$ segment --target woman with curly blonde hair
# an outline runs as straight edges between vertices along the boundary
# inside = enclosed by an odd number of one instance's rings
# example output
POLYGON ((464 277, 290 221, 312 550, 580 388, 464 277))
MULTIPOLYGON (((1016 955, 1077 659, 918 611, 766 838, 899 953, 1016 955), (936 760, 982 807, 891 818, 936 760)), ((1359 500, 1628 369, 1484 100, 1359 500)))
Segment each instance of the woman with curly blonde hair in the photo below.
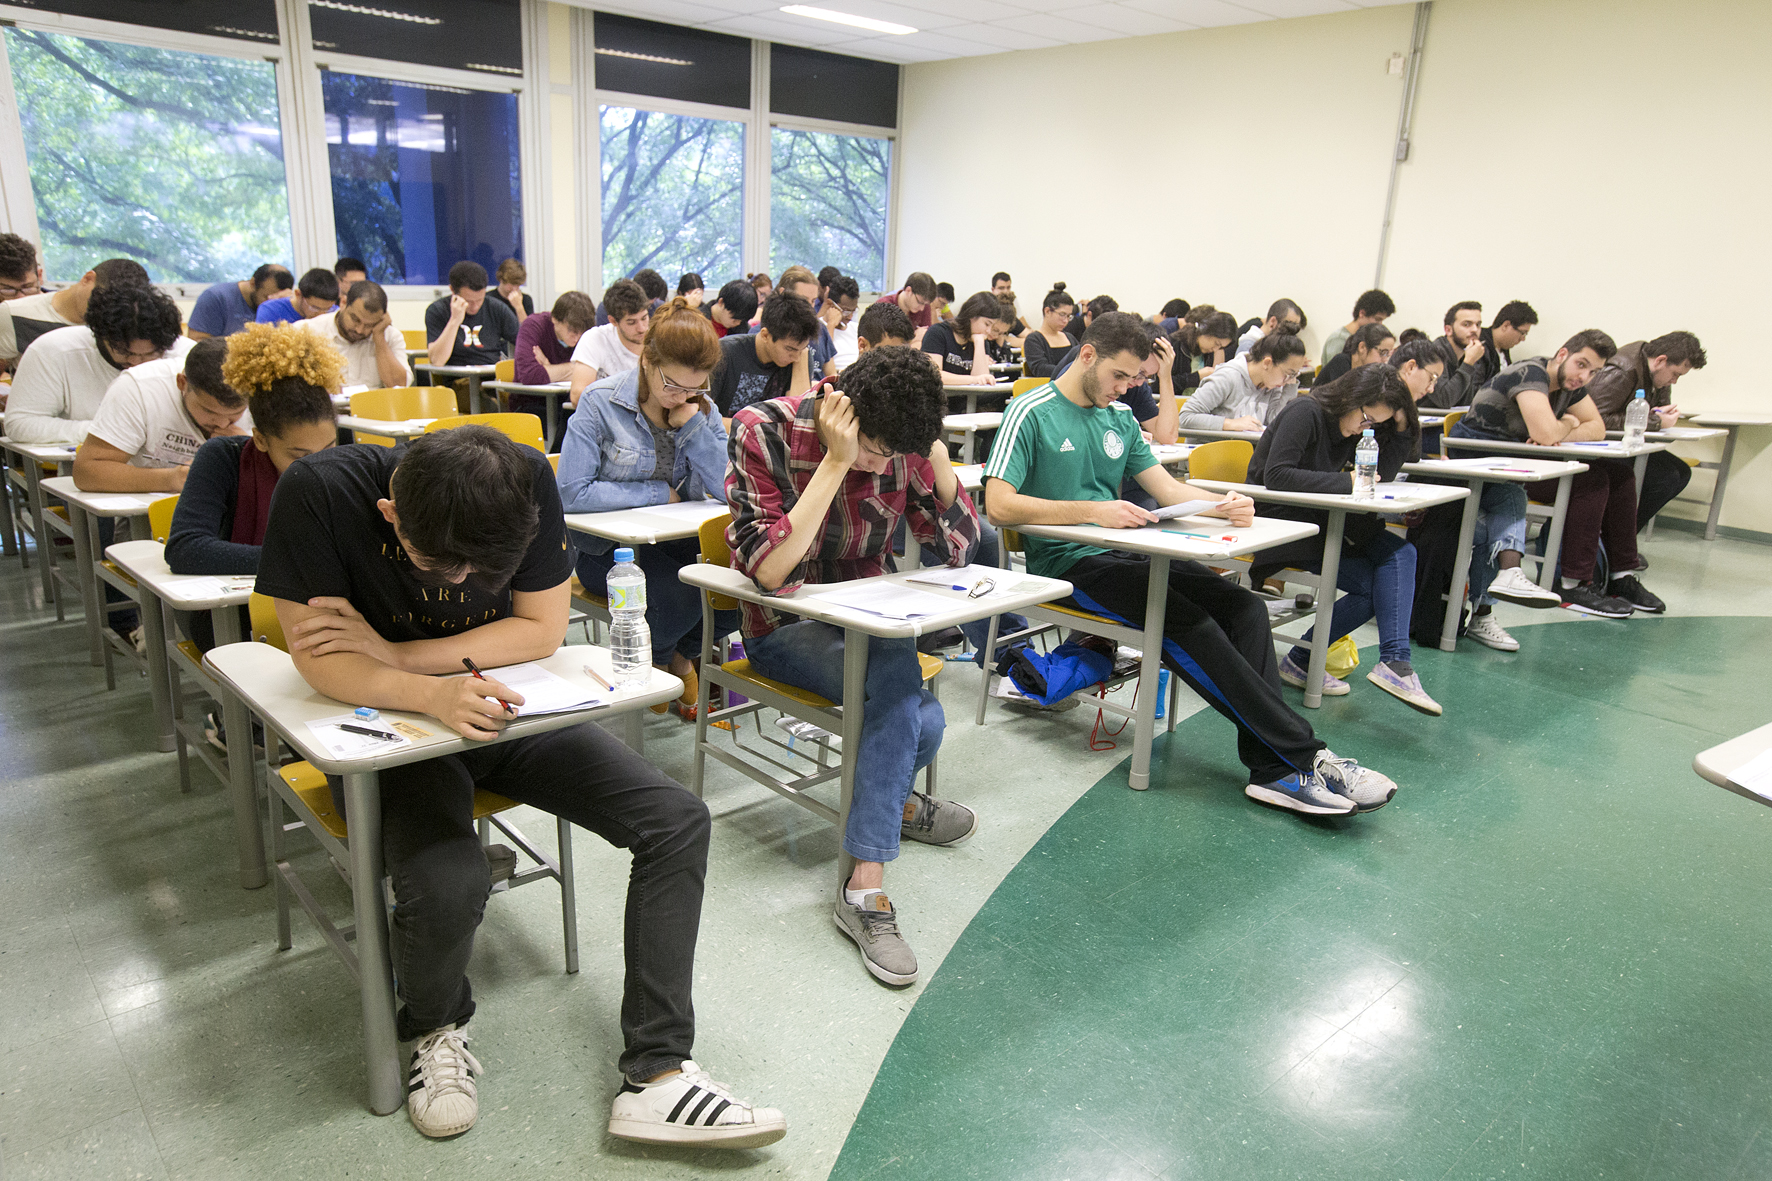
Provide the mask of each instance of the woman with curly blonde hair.
MULTIPOLYGON (((195 454, 178 503, 164 553, 175 574, 256 575, 274 489, 281 474, 303 456, 332 447, 337 439, 336 416, 330 394, 339 388, 344 366, 342 357, 321 338, 288 325, 262 324, 226 338, 227 354, 222 363, 222 377, 233 389, 247 395, 252 419, 251 436, 221 436, 207 441, 195 454)), ((186 632, 204 651, 214 644, 207 613, 180 620, 186 632)))

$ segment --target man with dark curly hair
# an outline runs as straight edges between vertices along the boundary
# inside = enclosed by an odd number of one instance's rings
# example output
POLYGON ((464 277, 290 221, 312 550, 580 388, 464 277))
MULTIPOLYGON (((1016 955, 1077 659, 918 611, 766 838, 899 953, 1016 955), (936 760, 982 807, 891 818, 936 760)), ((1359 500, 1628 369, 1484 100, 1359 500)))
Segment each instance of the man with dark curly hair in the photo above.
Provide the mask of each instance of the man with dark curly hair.
POLYGON ((195 342, 181 335, 182 322, 175 302, 149 286, 123 285, 97 287, 88 303, 84 324, 61 328, 39 337, 20 359, 5 417, 6 432, 14 441, 38 443, 79 443, 86 435, 108 388, 123 370, 164 357, 181 360, 195 342))
MULTIPOLYGON (((952 566, 967 563, 979 540, 979 521, 952 468, 940 435, 945 399, 939 376, 921 353, 907 346, 872 348, 839 376, 840 392, 799 394, 750 404, 734 411, 726 489, 732 520, 727 532, 734 566, 767 591, 786 593, 803 585, 838 582, 884 574, 894 531, 902 518, 925 549, 944 553, 952 566)), ((887 984, 910 985, 917 977, 917 959, 897 929, 895 912, 883 889, 883 864, 897 856, 901 837, 936 845, 957 845, 976 831, 977 816, 962 805, 911 791, 916 773, 936 756, 945 724, 941 705, 924 685, 914 640, 869 638, 864 723, 843 848, 858 860, 833 909, 839 928, 857 944, 867 971, 887 984)), ((839 702, 843 699, 844 630, 746 603, 741 620, 747 655, 757 672, 839 702)))

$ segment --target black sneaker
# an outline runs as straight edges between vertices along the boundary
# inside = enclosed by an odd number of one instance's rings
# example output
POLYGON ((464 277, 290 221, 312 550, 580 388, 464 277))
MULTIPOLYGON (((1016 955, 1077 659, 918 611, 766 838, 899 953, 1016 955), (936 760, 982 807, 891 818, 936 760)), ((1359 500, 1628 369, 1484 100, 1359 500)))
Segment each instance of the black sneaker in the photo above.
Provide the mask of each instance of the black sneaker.
POLYGON ((1647 613, 1660 614, 1666 611, 1666 603, 1644 587, 1634 575, 1628 574, 1612 580, 1608 587, 1608 594, 1617 599, 1628 603, 1635 611, 1647 613))
POLYGON ((1562 608, 1599 617, 1617 619, 1628 618, 1635 609, 1629 601, 1604 594, 1592 585, 1584 583, 1562 590, 1562 608))

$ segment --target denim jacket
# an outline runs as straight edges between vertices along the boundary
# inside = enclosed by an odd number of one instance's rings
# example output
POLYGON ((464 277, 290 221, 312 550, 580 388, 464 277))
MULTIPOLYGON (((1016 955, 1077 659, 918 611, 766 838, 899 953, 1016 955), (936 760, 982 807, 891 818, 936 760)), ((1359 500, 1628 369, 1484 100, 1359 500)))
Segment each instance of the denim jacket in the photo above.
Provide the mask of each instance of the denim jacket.
MULTIPOLYGON (((602 512, 667 503, 673 487, 685 501, 710 496, 724 501, 728 438, 718 413, 699 413, 673 432, 677 447, 670 482, 650 479, 658 461, 651 428, 638 403, 639 369, 596 381, 585 390, 567 424, 557 481, 566 513, 602 512)), ((614 547, 613 541, 578 533, 572 539, 580 551, 599 555, 614 547)))

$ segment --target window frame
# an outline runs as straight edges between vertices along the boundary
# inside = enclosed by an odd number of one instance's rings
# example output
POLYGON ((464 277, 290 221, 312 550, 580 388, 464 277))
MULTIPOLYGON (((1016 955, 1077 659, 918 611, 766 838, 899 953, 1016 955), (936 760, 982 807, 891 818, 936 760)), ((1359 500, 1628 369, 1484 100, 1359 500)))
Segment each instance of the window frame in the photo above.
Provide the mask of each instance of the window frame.
MULTIPOLYGON (((117 42, 140 47, 272 63, 277 87, 280 131, 285 146, 284 159, 293 253, 300 259, 299 219, 310 212, 297 206, 310 196, 298 182, 291 163, 294 76, 281 42, 275 43, 197 34, 23 8, 0 4, 0 27, 9 26, 39 32, 117 42)), ((6 41, 0 34, 0 170, 8 179, 0 184, 0 199, 12 229, 34 242, 42 241, 6 41)), ((156 285, 174 299, 194 299, 208 284, 169 283, 156 285)), ((45 272, 45 282, 59 284, 75 283, 81 276, 57 276, 45 272)))
MULTIPOLYGON (((898 215, 900 127, 888 128, 770 112, 770 41, 752 38, 751 107, 737 108, 596 88, 589 84, 595 48, 593 13, 580 9, 574 17, 581 17, 574 41, 580 159, 580 244, 580 277, 587 292, 594 290, 599 297, 607 283, 602 271, 600 119, 604 104, 667 114, 739 122, 745 126, 745 169, 742 268, 747 274, 768 270, 771 264, 772 135, 775 127, 890 140, 893 164, 888 179, 884 265, 888 283, 895 272, 898 215)), ((902 113, 904 70, 899 68, 899 109, 902 113)))

